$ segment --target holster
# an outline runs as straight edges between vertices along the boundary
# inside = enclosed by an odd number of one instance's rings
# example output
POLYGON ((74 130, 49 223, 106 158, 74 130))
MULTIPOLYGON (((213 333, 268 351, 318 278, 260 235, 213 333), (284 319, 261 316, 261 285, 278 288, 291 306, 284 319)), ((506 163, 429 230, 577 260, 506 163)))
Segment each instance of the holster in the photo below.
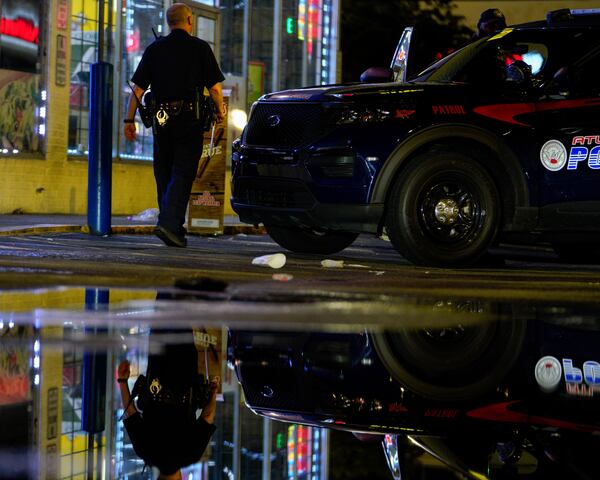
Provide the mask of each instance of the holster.
POLYGON ((142 122, 147 129, 153 126, 155 113, 155 104, 154 97, 151 91, 148 91, 143 97, 141 102, 138 105, 138 109, 142 122))
POLYGON ((216 106, 210 96, 205 96, 203 92, 196 88, 195 107, 195 115, 196 119, 202 122, 203 131, 209 131, 216 118, 216 106))

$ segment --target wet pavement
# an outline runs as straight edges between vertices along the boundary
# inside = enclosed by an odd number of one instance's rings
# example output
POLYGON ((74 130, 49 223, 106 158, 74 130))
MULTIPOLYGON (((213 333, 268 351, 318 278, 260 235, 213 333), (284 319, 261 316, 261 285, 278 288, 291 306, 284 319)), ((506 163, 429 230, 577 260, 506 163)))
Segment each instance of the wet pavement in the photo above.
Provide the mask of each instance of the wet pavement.
POLYGON ((174 355, 173 345, 195 346, 192 369, 205 377, 221 376, 214 423, 218 427, 203 455, 182 470, 186 479, 360 478, 344 469, 349 455, 367 458, 368 449, 378 449, 370 478, 391 478, 387 463, 410 479, 498 478, 587 479, 596 475, 590 460, 600 437, 600 315, 600 266, 561 264, 550 249, 500 249, 485 263, 466 270, 427 269, 409 265, 383 240, 364 237, 340 254, 322 257, 286 253, 286 263, 280 270, 251 264, 254 257, 283 251, 265 235, 190 236, 188 249, 167 248, 145 231, 102 237, 57 228, 43 232, 13 231, 0 236, 0 478, 153 478, 157 471, 141 457, 121 419, 124 409, 116 379, 118 366, 126 359, 131 365, 129 388, 154 364, 149 359, 174 355), (343 268, 323 268, 323 259, 343 261, 343 268))

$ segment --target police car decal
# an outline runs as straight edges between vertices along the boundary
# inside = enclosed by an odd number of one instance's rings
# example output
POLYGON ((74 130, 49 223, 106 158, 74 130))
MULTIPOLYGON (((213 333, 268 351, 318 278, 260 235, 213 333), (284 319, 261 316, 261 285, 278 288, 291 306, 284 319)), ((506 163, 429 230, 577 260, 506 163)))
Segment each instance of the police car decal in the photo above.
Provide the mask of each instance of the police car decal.
POLYGON ((535 379, 542 390, 549 393, 555 390, 559 385, 562 375, 562 368, 560 362, 555 357, 549 356, 545 356, 538 361, 535 367, 535 379))
POLYGON ((548 140, 542 147, 540 153, 540 160, 545 168, 551 171, 557 171, 563 168, 567 160, 567 153, 566 149, 562 143, 556 140, 548 140))
POLYGON ((577 136, 572 139, 572 145, 567 156, 567 149, 559 140, 548 140, 542 147, 540 151, 540 159, 544 167, 550 171, 559 171, 566 165, 566 169, 570 171, 577 170, 581 162, 586 162, 588 168, 595 170, 600 170, 600 135, 593 135, 589 136, 577 136))
POLYGON ((600 169, 600 136, 596 135, 591 136, 578 136, 573 138, 571 150, 569 155, 569 159, 567 167, 568 170, 576 170, 580 162, 587 160, 587 164, 590 169, 596 170, 600 169))
POLYGON ((581 369, 574 365, 572 359, 568 358, 563 358, 562 363, 556 358, 552 356, 544 356, 537 361, 535 368, 535 378, 541 390, 549 394, 558 387, 562 378, 564 378, 566 386, 566 393, 571 395, 592 397, 596 394, 600 394, 600 363, 589 360, 584 362, 581 369))

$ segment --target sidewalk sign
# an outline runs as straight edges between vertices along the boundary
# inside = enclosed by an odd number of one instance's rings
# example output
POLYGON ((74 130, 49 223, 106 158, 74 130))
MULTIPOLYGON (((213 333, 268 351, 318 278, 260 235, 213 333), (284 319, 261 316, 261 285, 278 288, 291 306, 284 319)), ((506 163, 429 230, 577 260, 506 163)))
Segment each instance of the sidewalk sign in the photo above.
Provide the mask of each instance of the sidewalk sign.
MULTIPOLYGON (((222 378, 224 360, 223 353, 225 349, 223 343, 226 339, 221 328, 202 328, 200 329, 194 329, 194 341, 198 354, 198 372, 205 375, 208 371, 208 378, 218 376, 222 378)), ((218 392, 220 395, 222 392, 221 387, 218 392)))
MULTIPOLYGON (((208 234, 224 233, 224 215, 225 193, 227 138, 227 117, 222 124, 216 124, 212 153, 209 160, 209 153, 212 131, 205 132, 202 156, 200 161, 196 178, 193 184, 189 204, 188 229, 189 233, 208 234)), ((224 104, 228 105, 228 97, 224 97, 224 104)))

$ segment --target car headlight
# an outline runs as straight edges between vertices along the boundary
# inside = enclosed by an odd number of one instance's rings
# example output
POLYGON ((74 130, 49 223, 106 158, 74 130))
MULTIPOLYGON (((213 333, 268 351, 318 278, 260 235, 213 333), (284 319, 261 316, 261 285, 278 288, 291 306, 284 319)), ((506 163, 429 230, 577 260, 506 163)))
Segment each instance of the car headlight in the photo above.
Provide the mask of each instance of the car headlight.
POLYGON ((393 112, 388 109, 376 107, 364 106, 356 106, 343 111, 339 115, 335 124, 341 125, 361 123, 379 123, 387 120, 391 118, 393 112))

